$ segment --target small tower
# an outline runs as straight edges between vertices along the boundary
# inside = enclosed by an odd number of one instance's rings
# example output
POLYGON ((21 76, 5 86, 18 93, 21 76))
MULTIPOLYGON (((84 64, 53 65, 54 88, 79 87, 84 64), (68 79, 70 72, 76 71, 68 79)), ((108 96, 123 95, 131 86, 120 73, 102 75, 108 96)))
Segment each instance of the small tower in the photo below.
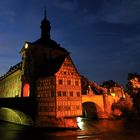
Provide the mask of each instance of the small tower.
POLYGON ((40 25, 41 31, 41 38, 46 39, 50 39, 50 32, 51 28, 49 20, 47 18, 46 14, 46 10, 45 8, 44 17, 44 18, 41 22, 41 27, 40 25))

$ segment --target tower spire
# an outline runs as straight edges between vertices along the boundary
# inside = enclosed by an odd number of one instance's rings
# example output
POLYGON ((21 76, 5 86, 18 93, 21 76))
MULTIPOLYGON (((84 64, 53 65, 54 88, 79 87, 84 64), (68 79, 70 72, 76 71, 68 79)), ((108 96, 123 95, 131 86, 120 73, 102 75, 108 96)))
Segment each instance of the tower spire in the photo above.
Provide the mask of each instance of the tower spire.
POLYGON ((41 38, 45 39, 50 38, 50 32, 51 28, 49 20, 47 18, 46 11, 46 7, 44 13, 44 18, 41 22, 41 27, 40 25, 41 31, 41 38))
POLYGON ((47 18, 46 13, 46 9, 45 7, 44 16, 45 21, 47 18))

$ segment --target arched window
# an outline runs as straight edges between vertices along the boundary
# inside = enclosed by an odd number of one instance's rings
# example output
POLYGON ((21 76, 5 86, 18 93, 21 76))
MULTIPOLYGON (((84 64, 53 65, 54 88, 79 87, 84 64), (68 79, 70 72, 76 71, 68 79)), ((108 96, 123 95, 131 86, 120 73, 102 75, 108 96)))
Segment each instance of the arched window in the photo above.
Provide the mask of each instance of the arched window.
POLYGON ((23 88, 23 97, 29 97, 30 91, 30 85, 27 83, 26 82, 23 88))

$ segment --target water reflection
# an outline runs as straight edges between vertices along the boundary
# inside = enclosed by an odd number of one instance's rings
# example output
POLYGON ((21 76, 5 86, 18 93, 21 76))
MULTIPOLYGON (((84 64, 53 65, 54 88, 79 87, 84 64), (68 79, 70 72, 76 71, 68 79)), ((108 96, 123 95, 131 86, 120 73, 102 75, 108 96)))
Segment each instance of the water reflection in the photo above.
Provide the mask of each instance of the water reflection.
POLYGON ((9 123, 6 123, 0 122, 0 140, 31 140, 35 139, 36 140, 69 140, 139 140, 140 138, 140 121, 136 121, 112 120, 92 120, 81 118, 80 118, 78 122, 79 126, 82 129, 74 130, 68 130, 42 129, 33 128, 17 125, 9 123))

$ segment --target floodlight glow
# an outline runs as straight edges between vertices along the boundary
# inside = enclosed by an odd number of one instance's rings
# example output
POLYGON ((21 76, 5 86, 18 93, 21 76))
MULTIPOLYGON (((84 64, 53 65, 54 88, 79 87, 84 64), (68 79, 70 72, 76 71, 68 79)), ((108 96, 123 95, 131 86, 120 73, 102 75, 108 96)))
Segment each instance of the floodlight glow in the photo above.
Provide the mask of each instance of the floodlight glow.
POLYGON ((25 44, 25 49, 29 48, 28 47, 28 44, 26 42, 25 44))

